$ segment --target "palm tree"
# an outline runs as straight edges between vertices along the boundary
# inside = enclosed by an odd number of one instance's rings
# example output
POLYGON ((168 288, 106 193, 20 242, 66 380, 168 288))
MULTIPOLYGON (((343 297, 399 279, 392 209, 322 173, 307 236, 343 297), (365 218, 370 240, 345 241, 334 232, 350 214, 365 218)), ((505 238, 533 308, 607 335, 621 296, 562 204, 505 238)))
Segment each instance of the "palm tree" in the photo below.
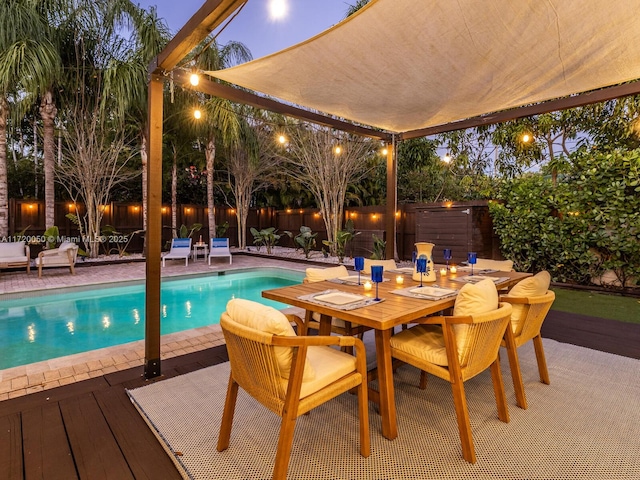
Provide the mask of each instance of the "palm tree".
MULTIPOLYGON (((215 217, 214 182, 216 143, 218 139, 224 144, 232 144, 240 135, 240 121, 231 102, 225 99, 214 97, 205 102, 205 117, 202 128, 205 139, 205 151, 207 178, 207 198, 209 229, 210 238, 214 238, 216 229, 215 217)), ((241 43, 232 41, 221 47, 211 38, 207 38, 203 46, 191 61, 195 68, 202 70, 219 70, 233 65, 251 60, 252 56, 248 49, 241 43)))
POLYGON ((164 20, 158 18, 156 8, 152 7, 147 11, 137 6, 130 0, 119 0, 112 3, 110 13, 111 23, 130 27, 135 48, 129 50, 123 59, 112 59, 105 73, 105 88, 109 93, 109 97, 115 100, 114 112, 118 120, 129 124, 137 129, 140 140, 140 151, 142 174, 143 229, 146 230, 147 214, 147 147, 148 139, 147 116, 147 67, 151 59, 155 57, 170 40, 170 31, 164 20))
MULTIPOLYGON (((60 57, 57 49, 48 34, 49 27, 32 3, 15 0, 5 0, 0 6, 0 235, 4 236, 8 234, 8 203, 6 171, 6 130, 10 104, 9 97, 13 99, 12 105, 16 108, 14 115, 16 120, 20 118, 36 92, 44 90, 52 77, 58 77, 62 72, 60 57)), ((45 143, 45 149, 50 149, 53 143, 45 143)), ((52 155, 53 151, 46 150, 46 154, 52 155)), ((49 178, 53 184, 52 171, 49 178)), ((53 129, 47 132, 53 136, 53 129)), ((53 202, 51 202, 51 210, 53 213, 53 202)), ((53 157, 49 159, 53 162, 53 157)))

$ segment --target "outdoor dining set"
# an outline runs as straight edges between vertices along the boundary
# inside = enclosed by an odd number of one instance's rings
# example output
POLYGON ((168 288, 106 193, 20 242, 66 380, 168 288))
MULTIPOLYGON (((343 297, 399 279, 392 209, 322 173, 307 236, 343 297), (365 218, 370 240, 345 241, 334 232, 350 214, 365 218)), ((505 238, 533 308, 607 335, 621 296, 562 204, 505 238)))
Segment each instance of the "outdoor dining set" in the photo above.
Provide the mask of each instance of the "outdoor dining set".
POLYGON ((291 454, 296 418, 325 402, 348 391, 358 394, 359 438, 360 454, 366 458, 370 453, 368 401, 376 402, 381 419, 381 434, 390 441, 399 436, 394 389, 394 370, 403 364, 410 364, 420 370, 419 388, 425 389, 427 373, 451 383, 463 458, 473 464, 476 460, 464 382, 490 369, 499 420, 509 423, 509 413, 499 360, 500 346, 506 348, 517 406, 526 410, 527 404, 516 348, 533 340, 541 383, 550 383, 540 333, 541 326, 555 298, 549 289, 550 275, 544 271, 534 275, 512 271, 512 262, 474 259, 467 266, 435 265, 430 254, 433 244, 417 245, 416 260, 410 268, 397 268, 393 260, 355 259, 352 273, 343 265, 326 268, 308 268, 302 284, 262 291, 263 297, 297 307, 305 316, 286 315, 276 309, 243 299, 231 299, 221 320, 231 366, 231 372, 217 447, 219 451, 229 448, 236 399, 239 387, 282 419, 273 474, 273 478, 285 478, 291 454), (363 334, 371 329, 375 336, 375 367, 368 369, 363 334))

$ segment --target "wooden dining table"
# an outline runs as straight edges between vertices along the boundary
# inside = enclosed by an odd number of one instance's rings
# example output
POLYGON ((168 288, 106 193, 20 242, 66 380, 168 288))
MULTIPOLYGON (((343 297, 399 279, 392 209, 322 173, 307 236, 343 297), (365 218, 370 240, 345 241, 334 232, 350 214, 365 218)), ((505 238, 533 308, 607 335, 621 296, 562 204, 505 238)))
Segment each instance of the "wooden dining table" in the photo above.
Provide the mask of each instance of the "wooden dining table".
MULTIPOLYGON (((375 331, 375 341, 378 383, 379 387, 379 407, 382 423, 382 435, 388 439, 395 439, 398 433, 397 426, 390 341, 395 326, 411 323, 422 317, 432 315, 454 306, 455 296, 434 300, 404 296, 392 293, 393 290, 405 289, 409 287, 420 287, 419 282, 413 280, 411 275, 399 273, 385 272, 385 281, 378 284, 378 295, 381 300, 352 310, 345 310, 326 304, 319 304, 309 299, 299 298, 329 290, 364 295, 374 299, 376 290, 374 285, 372 290, 365 291, 363 285, 339 284, 329 281, 306 283, 263 291, 262 297, 302 308, 309 312, 316 312, 321 315, 319 335, 329 335, 331 331, 331 318, 336 317, 355 324, 371 328, 375 331), (403 284, 397 283, 398 275, 403 279, 403 284)), ((461 277, 467 276, 471 272, 458 270, 456 274, 440 275, 438 266, 437 281, 423 284, 459 290, 466 282, 459 281, 461 277)), ((502 278, 496 285, 498 289, 510 287, 531 274, 515 272, 495 272, 483 275, 502 278)))

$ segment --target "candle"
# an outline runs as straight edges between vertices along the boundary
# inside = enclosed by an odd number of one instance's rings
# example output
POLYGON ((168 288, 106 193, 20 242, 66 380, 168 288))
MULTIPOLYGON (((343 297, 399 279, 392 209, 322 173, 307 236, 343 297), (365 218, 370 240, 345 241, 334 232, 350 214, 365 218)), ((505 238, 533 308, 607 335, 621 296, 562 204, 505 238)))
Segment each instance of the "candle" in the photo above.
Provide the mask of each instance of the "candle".
POLYGON ((450 268, 450 272, 455 274, 457 271, 457 270, 455 266, 451 266, 450 268))
POLYGON ((403 275, 400 275, 396 276, 396 283, 400 285, 403 284, 404 280, 404 279, 403 275))
POLYGON ((364 284, 364 290, 367 291, 371 291, 372 289, 372 283, 370 281, 366 281, 364 284))
POLYGON ((441 268, 440 271, 441 276, 446 276, 447 272, 447 269, 445 268, 441 268))

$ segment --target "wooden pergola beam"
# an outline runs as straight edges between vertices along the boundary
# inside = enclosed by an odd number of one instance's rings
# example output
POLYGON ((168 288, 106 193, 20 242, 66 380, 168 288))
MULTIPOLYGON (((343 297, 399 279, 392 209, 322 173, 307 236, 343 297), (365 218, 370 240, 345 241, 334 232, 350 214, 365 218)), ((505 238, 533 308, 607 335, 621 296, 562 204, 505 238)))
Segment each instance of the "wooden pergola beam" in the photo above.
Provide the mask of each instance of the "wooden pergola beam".
POLYGON ((190 73, 176 68, 173 72, 173 81, 182 87, 235 102, 278 113, 294 118, 329 127, 362 136, 379 139, 389 142, 392 136, 383 131, 357 125, 325 115, 276 101, 270 98, 260 96, 252 92, 233 87, 229 85, 217 82, 201 77, 197 86, 193 86, 189 81, 190 73))
POLYGON ((215 29, 219 26, 234 12, 249 0, 206 0, 202 6, 187 22, 179 31, 150 65, 150 73, 160 73, 172 70, 184 58, 204 39, 215 29))
POLYGON ((627 96, 640 94, 640 80, 628 83, 609 87, 536 104, 524 106, 495 113, 483 115, 451 123, 401 133, 401 139, 409 139, 433 135, 453 131, 501 123, 530 116, 579 107, 627 96))

